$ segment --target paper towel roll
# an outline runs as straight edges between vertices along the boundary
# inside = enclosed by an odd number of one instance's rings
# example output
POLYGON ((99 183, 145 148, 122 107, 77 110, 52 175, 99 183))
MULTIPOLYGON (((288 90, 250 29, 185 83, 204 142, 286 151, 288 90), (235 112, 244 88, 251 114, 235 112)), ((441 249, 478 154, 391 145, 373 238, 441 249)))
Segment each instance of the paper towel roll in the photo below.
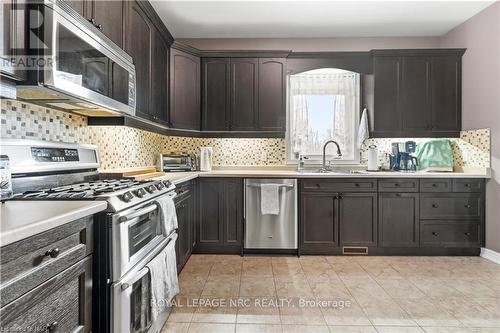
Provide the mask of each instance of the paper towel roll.
POLYGON ((374 145, 370 145, 368 149, 368 166, 367 170, 370 171, 377 171, 379 170, 378 165, 378 150, 376 146, 374 145))

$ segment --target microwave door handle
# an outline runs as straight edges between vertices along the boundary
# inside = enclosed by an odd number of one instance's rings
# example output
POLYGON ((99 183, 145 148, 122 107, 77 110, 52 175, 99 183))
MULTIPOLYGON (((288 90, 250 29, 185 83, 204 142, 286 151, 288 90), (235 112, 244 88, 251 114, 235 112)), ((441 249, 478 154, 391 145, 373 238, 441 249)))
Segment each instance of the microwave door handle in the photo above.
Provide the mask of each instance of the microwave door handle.
POLYGON ((150 270, 146 267, 144 267, 144 268, 138 271, 135 275, 128 279, 123 281, 120 283, 122 291, 126 290, 127 289, 135 283, 146 275, 149 271, 150 270))
POLYGON ((158 205, 155 203, 152 204, 144 208, 137 210, 134 213, 130 214, 125 215, 127 216, 122 216, 119 218, 120 222, 125 222, 133 219, 145 214, 152 212, 158 208, 158 205))

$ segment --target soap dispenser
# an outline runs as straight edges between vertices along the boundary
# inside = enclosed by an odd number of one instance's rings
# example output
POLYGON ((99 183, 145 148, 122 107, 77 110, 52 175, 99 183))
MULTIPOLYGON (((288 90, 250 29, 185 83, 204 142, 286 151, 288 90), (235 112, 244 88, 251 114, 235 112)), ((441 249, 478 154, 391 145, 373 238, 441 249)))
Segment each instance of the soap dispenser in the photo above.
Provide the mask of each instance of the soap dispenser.
POLYGON ((299 172, 303 172, 305 169, 305 164, 304 160, 308 158, 302 155, 299 155, 299 161, 297 165, 297 171, 299 172))

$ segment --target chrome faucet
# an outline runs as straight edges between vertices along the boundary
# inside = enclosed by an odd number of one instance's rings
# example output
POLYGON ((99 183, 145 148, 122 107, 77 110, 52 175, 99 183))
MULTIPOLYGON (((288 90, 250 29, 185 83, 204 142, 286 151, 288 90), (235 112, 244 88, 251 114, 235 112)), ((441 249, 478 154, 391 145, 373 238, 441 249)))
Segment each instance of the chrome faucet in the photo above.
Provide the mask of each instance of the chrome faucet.
POLYGON ((328 169, 326 166, 326 150, 327 146, 331 143, 333 143, 336 145, 337 149, 337 156, 340 157, 342 156, 342 153, 339 145, 336 141, 332 140, 330 140, 326 142, 323 147, 323 156, 322 167, 322 171, 328 171, 328 169))

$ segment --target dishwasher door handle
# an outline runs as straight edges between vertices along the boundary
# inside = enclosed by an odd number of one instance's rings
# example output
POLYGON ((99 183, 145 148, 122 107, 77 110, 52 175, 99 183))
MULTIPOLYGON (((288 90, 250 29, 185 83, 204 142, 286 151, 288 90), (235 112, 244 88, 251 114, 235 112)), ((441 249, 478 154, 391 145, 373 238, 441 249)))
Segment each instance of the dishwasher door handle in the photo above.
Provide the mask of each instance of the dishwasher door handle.
MULTIPOLYGON (((277 187, 282 188, 294 188, 294 185, 292 184, 275 184, 280 186, 277 187)), ((245 186, 253 188, 259 188, 262 187, 260 186, 265 184, 263 184, 248 184, 245 186)))

